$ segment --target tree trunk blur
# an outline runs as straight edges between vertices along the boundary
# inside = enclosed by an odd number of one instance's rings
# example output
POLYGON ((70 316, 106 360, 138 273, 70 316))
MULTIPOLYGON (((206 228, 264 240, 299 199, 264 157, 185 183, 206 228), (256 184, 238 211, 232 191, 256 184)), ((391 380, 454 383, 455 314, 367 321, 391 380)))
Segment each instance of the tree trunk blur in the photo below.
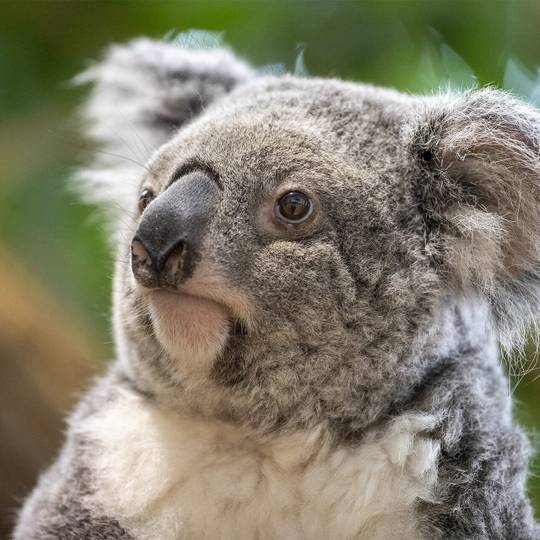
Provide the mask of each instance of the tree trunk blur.
POLYGON ((97 364, 82 333, 46 292, 30 278, 14 258, 10 257, 0 246, 0 505, 0 538, 6 538, 13 525, 17 509, 25 495, 32 489, 38 474, 52 460, 62 441, 63 420, 90 376, 97 371, 97 364))

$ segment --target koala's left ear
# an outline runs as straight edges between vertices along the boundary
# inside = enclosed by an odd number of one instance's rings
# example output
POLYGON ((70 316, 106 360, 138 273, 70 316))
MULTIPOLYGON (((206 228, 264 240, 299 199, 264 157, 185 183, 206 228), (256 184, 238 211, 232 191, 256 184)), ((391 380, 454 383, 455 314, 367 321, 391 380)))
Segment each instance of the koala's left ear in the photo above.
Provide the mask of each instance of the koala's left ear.
POLYGON ((521 312, 537 311, 540 299, 540 113, 502 91, 485 89, 462 94, 429 98, 413 133, 412 150, 420 166, 417 193, 427 230, 426 248, 450 284, 461 288, 475 288, 489 297, 498 318, 507 317, 522 319, 514 308, 522 306, 521 312))
POLYGON ((104 59, 79 76, 76 82, 93 84, 93 88, 83 112, 89 137, 98 143, 102 151, 97 153, 94 165, 80 173, 79 185, 86 199, 112 210, 125 208, 132 202, 141 174, 142 166, 155 150, 170 139, 176 130, 201 112, 211 103, 229 92, 238 85, 254 77, 254 70, 238 58, 227 47, 203 48, 185 48, 177 43, 140 38, 123 45, 115 45, 109 48, 104 59))

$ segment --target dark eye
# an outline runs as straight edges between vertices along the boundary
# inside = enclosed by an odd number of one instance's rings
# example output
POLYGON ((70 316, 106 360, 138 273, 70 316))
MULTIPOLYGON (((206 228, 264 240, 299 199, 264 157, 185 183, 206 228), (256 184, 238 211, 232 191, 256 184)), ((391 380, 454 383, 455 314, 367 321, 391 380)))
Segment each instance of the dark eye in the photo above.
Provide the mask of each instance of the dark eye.
POLYGON ((139 197, 138 206, 140 213, 142 213, 145 209, 155 197, 154 193, 151 189, 147 188, 144 188, 139 197))
POLYGON ((300 192, 288 192, 279 199, 276 205, 277 217, 290 223, 299 223, 308 218, 312 211, 312 203, 309 197, 300 192))

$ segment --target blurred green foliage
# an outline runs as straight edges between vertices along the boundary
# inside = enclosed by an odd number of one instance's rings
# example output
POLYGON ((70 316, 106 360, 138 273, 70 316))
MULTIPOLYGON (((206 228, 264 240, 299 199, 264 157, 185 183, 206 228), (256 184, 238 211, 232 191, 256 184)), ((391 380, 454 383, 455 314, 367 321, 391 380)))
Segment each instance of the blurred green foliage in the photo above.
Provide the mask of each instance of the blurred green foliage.
MULTIPOLYGON (((316 1, 157 1, 5 1, 0 2, 0 242, 24 262, 34 275, 60 298, 67 311, 82 321, 104 358, 112 353, 109 327, 110 279, 112 264, 100 224, 93 210, 80 203, 67 187, 69 174, 85 157, 85 142, 79 137, 74 113, 85 91, 69 86, 70 79, 80 71, 110 43, 139 35, 164 36, 168 31, 201 28, 221 32, 238 53, 258 65, 280 63, 293 70, 302 49, 302 62, 311 75, 356 79, 415 92, 429 92, 447 84, 460 87, 489 84, 507 87, 537 102, 536 68, 540 61, 540 1, 316 1)), ((529 350, 526 365, 530 370, 517 387, 519 417, 532 430, 540 428, 540 386, 534 366, 537 355, 529 350)), ((531 479, 531 493, 540 511, 540 480, 531 479)))

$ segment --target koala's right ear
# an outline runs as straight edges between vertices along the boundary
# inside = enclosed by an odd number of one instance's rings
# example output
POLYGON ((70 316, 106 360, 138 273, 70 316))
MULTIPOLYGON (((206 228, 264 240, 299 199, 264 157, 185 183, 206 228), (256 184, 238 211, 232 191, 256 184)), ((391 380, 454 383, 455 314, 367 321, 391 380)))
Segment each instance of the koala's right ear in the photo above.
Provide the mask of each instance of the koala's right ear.
POLYGON ((417 124, 412 141, 412 149, 423 173, 418 174, 417 197, 425 225, 426 250, 449 287, 465 290, 473 289, 488 298, 499 326, 505 331, 508 343, 517 335, 522 334, 523 327, 540 313, 540 112, 506 93, 488 88, 459 94, 451 94, 428 99, 417 124))
POLYGON ((155 150, 170 139, 176 130, 202 111, 208 104, 226 94, 236 86, 254 77, 254 70, 236 57, 226 48, 184 48, 176 42, 157 41, 141 38, 125 44, 110 47, 103 61, 94 65, 75 79, 79 83, 93 83, 93 90, 83 110, 89 137, 97 143, 100 149, 93 164, 78 175, 79 188, 86 200, 101 205, 113 215, 133 204, 142 166, 155 150))

